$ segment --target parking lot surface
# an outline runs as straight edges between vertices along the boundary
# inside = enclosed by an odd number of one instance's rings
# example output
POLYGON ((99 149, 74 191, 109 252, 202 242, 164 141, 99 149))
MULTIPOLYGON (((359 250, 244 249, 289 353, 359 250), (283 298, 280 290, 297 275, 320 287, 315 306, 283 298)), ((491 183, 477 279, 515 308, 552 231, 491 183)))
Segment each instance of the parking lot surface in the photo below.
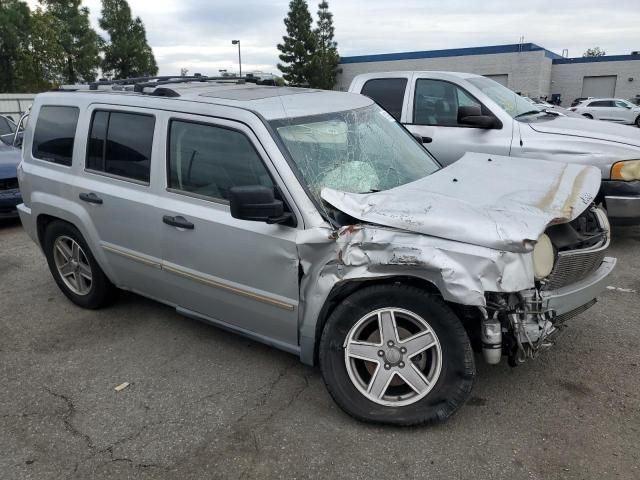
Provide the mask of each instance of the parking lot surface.
POLYGON ((59 292, 48 271, 44 257, 16 222, 0 223, 0 477, 4 479, 119 478, 348 478, 367 479, 402 478, 457 479, 640 479, 640 328, 640 228, 616 228, 611 253, 620 260, 609 286, 598 304, 572 322, 555 347, 536 360, 513 370, 505 364, 488 367, 477 358, 478 376, 471 399, 454 417, 442 425, 406 429, 371 426, 352 420, 335 405, 326 390, 318 370, 301 365, 296 357, 184 317, 170 308, 125 292, 111 308, 91 312, 74 306, 59 292), (125 381, 131 384, 117 393, 113 388, 125 381))

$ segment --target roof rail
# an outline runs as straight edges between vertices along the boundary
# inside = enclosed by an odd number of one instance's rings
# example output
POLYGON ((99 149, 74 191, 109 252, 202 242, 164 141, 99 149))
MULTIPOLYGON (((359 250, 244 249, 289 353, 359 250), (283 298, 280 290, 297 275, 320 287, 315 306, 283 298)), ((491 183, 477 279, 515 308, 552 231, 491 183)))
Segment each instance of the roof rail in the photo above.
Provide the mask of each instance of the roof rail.
POLYGON ((133 90, 137 92, 143 92, 144 88, 172 84, 195 82, 208 82, 212 81, 226 83, 243 83, 247 82, 254 83, 260 83, 261 78, 252 76, 218 76, 212 77, 200 75, 188 76, 177 76, 151 76, 139 77, 111 80, 100 80, 89 84, 89 90, 97 90, 101 87, 106 86, 134 86, 133 90))

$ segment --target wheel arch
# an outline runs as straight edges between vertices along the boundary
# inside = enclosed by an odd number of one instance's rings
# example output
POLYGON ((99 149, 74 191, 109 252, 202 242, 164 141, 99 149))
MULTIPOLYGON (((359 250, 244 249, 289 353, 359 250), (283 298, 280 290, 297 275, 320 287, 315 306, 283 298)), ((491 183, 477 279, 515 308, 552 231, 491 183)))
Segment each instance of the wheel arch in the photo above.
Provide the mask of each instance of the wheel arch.
POLYGON ((57 221, 65 223, 77 229, 84 239, 99 266, 110 281, 114 283, 114 276, 100 246, 97 235, 92 224, 87 225, 87 222, 83 222, 81 218, 75 215, 73 210, 65 210, 50 206, 42 208, 35 207, 40 211, 35 213, 36 233, 39 246, 44 252, 44 237, 46 230, 50 224, 57 221))
POLYGON ((364 288, 377 285, 392 285, 399 284, 415 286, 427 292, 443 296, 435 284, 423 278, 411 276, 396 275, 396 276, 369 278, 361 278, 349 280, 335 284, 326 299, 315 322, 315 327, 312 341, 301 336, 301 349, 300 353, 301 359, 304 363, 312 365, 318 365, 319 347, 323 329, 329 317, 339 303, 354 293, 364 288))

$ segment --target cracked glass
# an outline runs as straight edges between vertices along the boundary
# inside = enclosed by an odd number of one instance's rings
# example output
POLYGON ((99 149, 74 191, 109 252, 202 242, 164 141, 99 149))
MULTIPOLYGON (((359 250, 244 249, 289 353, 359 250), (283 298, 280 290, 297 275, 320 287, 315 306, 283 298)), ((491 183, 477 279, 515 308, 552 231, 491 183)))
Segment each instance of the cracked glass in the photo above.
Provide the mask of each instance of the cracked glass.
POLYGON ((382 191, 415 181, 432 173, 440 168, 426 150, 401 126, 387 112, 375 104, 364 108, 306 117, 290 118, 271 122, 294 162, 312 194, 319 200, 323 187, 351 193, 368 193, 382 191))

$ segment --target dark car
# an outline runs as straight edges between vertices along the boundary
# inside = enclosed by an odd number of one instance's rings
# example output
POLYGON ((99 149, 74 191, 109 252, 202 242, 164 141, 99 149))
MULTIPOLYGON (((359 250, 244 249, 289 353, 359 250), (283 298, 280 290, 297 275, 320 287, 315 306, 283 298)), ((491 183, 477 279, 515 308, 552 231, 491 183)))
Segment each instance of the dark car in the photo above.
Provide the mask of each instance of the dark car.
MULTIPOLYGON (((0 116, 0 219, 5 218, 14 218, 18 216, 17 207, 22 201, 17 178, 17 166, 20 160, 20 148, 14 144, 14 140, 16 128, 15 124, 5 117, 0 116)), ((18 145, 22 138, 18 136, 18 145)))

